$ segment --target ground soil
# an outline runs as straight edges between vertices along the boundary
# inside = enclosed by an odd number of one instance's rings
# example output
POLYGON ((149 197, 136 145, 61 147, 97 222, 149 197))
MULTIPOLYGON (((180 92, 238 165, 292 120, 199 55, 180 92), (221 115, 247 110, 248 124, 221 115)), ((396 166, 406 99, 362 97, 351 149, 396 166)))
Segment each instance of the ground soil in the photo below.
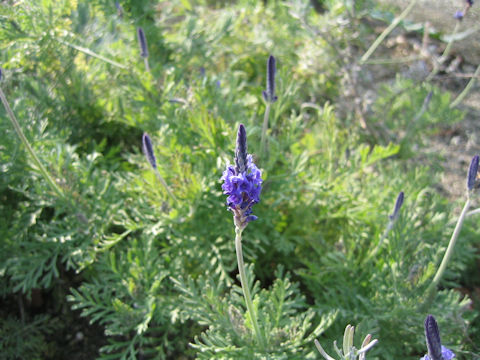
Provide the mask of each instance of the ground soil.
MULTIPOLYGON (((444 171, 438 187, 446 197, 452 200, 457 200, 465 197, 465 180, 471 158, 480 152, 480 82, 478 79, 475 85, 465 99, 458 107, 466 113, 464 119, 453 125, 439 128, 433 137, 427 140, 427 146, 424 151, 441 155, 443 159, 442 164, 444 171)), ((470 31, 475 31, 463 39, 453 42, 451 55, 446 63, 454 65, 450 72, 442 72, 432 81, 437 85, 452 93, 453 100, 467 84, 480 62, 480 4, 475 4, 468 11, 461 23, 459 33, 470 31)), ((456 21, 453 16, 456 11, 464 9, 465 0, 418 0, 413 10, 407 17, 407 21, 422 24, 429 23, 430 30, 439 38, 452 33, 456 21)), ((420 78, 426 75, 432 69, 434 58, 440 56, 447 43, 430 37, 428 41, 427 52, 422 60, 407 63, 399 70, 405 75, 420 78)), ((390 56, 395 57, 395 50, 401 48, 402 55, 419 55, 419 48, 423 41, 421 34, 410 32, 399 26, 386 41, 384 45, 390 44, 390 56)), ((382 3, 390 8, 394 7, 398 9, 394 14, 400 14, 412 0, 383 0, 382 3)))

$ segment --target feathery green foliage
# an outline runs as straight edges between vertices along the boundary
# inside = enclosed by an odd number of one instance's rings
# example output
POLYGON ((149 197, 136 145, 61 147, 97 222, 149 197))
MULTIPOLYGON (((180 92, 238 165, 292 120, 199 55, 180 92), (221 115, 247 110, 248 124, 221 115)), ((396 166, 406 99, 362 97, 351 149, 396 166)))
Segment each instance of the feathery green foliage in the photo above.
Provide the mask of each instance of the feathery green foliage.
MULTIPOLYGON (((431 129, 461 120, 463 113, 449 108, 450 95, 431 84, 420 84, 400 76, 377 90, 365 128, 346 97, 349 89, 342 55, 349 44, 366 48, 357 35, 369 34, 369 25, 361 21, 375 5, 359 0, 353 10, 347 2, 324 1, 325 13, 314 12, 309 1, 262 2, 122 1, 122 17, 111 1, 44 1, 0 6, 3 79, 0 84, 30 144, 65 197, 59 197, 49 187, 1 110, 0 181, 0 302, 9 309, 0 311, 0 350, 8 358, 60 358, 62 343, 52 338, 68 314, 79 314, 100 331, 92 358, 109 359, 261 359, 319 359, 314 340, 330 345, 350 322, 362 339, 369 333, 380 342, 366 354, 369 359, 417 359, 424 354, 423 318, 420 308, 455 224, 454 207, 436 192, 437 168, 418 165, 416 156, 431 129), (235 132, 240 122, 246 124, 250 154, 260 154, 264 105, 260 95, 265 85, 265 62, 270 53, 277 59, 276 92, 278 99, 270 110, 267 134, 268 156, 255 159, 263 172, 264 188, 254 213, 260 218, 243 232, 243 245, 248 281, 266 347, 258 347, 237 276, 232 216, 227 211, 219 180, 225 165, 233 159, 235 132), (178 201, 172 201, 141 153, 142 133, 152 136, 159 172, 178 201), (398 191, 405 191, 405 202, 396 223, 381 244, 381 240, 398 191), (148 38, 149 68, 147 72, 138 47, 136 29, 141 26, 148 38), (36 309, 31 300, 38 292, 49 300, 36 309), (430 104, 421 110, 428 92, 434 92, 430 104)), ((470 298, 456 290, 471 279, 478 252, 473 218, 468 218, 439 292, 427 312, 436 314, 446 343, 459 354, 479 353, 468 334, 479 334, 478 310, 470 309, 470 298)))

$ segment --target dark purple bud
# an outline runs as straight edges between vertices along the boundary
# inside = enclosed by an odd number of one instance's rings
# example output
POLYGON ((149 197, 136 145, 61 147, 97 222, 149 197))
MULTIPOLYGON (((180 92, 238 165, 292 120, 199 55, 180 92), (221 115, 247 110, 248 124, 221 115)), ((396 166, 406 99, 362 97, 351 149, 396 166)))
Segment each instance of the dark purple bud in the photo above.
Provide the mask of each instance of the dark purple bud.
POLYGON ((466 0, 466 1, 469 7, 470 5, 470 7, 473 6, 473 0, 466 0))
POLYGON ((425 98, 424 101, 423 105, 425 109, 427 108, 433 96, 433 91, 430 91, 425 98))
POLYGON ((0 68, 0 82, 3 78, 3 70, 4 69, 0 68))
POLYGON ((148 161, 154 170, 157 167, 156 160, 151 140, 148 134, 144 133, 142 138, 143 146, 143 151, 148 161))
POLYGON ((441 343, 439 331, 437 323, 435 319, 432 315, 427 315, 425 322, 425 330, 426 342, 428 351, 428 355, 431 360, 443 360, 441 343))
POLYGON ((275 94, 275 81, 276 65, 276 61, 274 57, 275 56, 270 55, 267 62, 267 74, 266 91, 262 92, 265 101, 272 103, 276 101, 277 100, 277 96, 275 94))
POLYGON ((479 164, 479 157, 480 156, 476 155, 472 158, 470 165, 467 180, 467 188, 468 190, 472 190, 474 188, 476 180, 479 164))
POLYGON ((462 20, 464 16, 464 13, 461 11, 459 10, 455 12, 454 17, 454 18, 458 20, 462 20))
POLYGON ((397 197, 394 209, 393 214, 389 216, 390 220, 395 220, 398 216, 400 210, 403 204, 404 200, 404 193, 403 191, 399 193, 397 197))
POLYGON ((138 41, 139 41, 141 52, 140 56, 144 58, 147 58, 149 54, 148 52, 147 43, 147 42, 144 31, 143 30, 140 26, 137 30, 138 41))
POLYGON ((123 16, 123 9, 119 1, 116 1, 115 4, 115 8, 116 6, 118 16, 121 17, 123 16))
POLYGON ((236 165, 235 169, 238 174, 245 172, 247 167, 247 142, 246 131, 244 125, 240 124, 238 131, 237 138, 235 154, 235 165, 236 165))

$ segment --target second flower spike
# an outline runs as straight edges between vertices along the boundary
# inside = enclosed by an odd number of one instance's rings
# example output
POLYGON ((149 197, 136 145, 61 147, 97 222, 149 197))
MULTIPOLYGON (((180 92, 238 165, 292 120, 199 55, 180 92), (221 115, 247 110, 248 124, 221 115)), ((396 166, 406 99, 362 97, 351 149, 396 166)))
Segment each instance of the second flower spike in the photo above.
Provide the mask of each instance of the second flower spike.
POLYGON ((263 97, 265 101, 272 103, 274 103, 278 98, 275 94, 275 84, 276 64, 276 60, 274 56, 270 55, 267 62, 267 72, 266 91, 263 91, 263 97))

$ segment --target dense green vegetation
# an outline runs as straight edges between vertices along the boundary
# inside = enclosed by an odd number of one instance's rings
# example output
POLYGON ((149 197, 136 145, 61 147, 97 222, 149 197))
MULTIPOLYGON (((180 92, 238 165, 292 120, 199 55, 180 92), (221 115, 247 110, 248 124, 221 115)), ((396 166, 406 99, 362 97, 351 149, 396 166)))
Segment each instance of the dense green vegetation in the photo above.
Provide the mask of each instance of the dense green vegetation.
POLYGON ((355 346, 370 332, 379 342, 366 356, 370 359, 417 359, 426 353, 423 322, 427 314, 434 314, 442 332, 442 341, 461 358, 479 357, 478 303, 457 289, 478 287, 478 230, 475 217, 467 218, 451 262, 434 298, 430 301, 425 293, 442 259, 456 221, 455 203, 442 197, 435 188, 442 171, 433 155, 419 157, 426 137, 440 127, 462 120, 463 112, 450 108, 451 95, 428 82, 397 76, 377 88, 368 78, 371 67, 356 63, 375 37, 369 22, 372 13, 377 18, 388 11, 369 1, 324 1, 324 12, 316 12, 308 1, 188 1, 123 0, 119 9, 112 0, 4 2, 0 5, 3 78, 0 85, 24 133, 54 183, 49 182, 16 133, 5 109, 1 109, 0 245, 0 352, 5 359, 215 359, 321 359, 312 341, 317 338, 331 355, 333 340, 340 340, 347 323, 356 326, 355 346), (247 130, 249 150, 263 174, 261 201, 254 210, 258 218, 243 231, 243 247, 248 277, 266 346, 257 344, 238 280, 232 216, 226 207, 220 179, 227 164, 233 162, 237 128, 242 122, 247 130), (267 59, 271 53, 277 58, 276 91, 279 100, 271 106, 267 136, 268 151, 260 155, 267 59), (142 133, 152 136, 159 172, 174 194, 175 201, 160 183, 142 153, 142 133), (391 231, 384 235, 398 192, 405 192, 405 201, 391 231), (143 28, 148 44, 148 67, 141 56, 136 28, 143 28), (368 83, 374 95, 367 112, 354 99, 365 90, 368 83))

